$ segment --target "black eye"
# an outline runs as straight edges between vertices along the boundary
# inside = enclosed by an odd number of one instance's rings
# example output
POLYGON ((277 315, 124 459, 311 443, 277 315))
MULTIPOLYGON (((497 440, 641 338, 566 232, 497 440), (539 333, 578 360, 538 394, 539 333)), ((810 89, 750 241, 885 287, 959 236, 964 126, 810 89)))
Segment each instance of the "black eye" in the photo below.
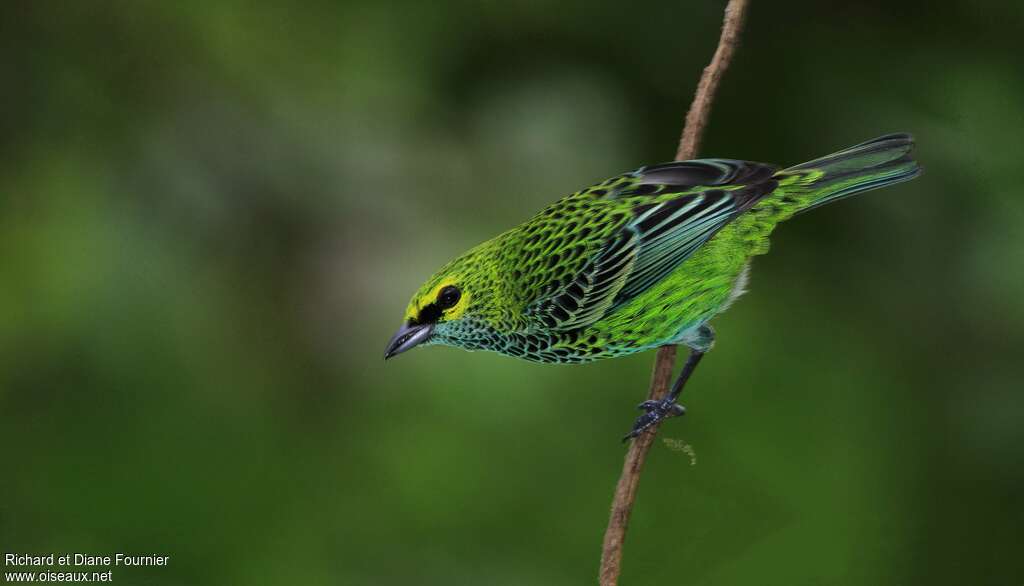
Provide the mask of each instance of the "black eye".
POLYGON ((437 300, 438 306, 443 309, 448 309, 455 306, 458 302, 461 296, 461 292, 457 287, 449 285, 445 287, 438 293, 437 300))

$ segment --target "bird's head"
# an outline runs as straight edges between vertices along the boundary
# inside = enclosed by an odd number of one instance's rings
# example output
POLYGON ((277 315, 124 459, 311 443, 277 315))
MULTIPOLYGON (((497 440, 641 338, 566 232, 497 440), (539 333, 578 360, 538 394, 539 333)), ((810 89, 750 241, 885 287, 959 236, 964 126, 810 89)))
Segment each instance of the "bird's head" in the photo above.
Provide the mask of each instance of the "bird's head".
POLYGON ((483 346, 473 343, 489 330, 485 317, 490 314, 495 299, 493 278, 487 278, 485 256, 476 251, 452 261, 424 283, 413 296, 406 310, 402 325, 389 342, 385 352, 385 360, 419 345, 442 344, 471 348, 483 346))

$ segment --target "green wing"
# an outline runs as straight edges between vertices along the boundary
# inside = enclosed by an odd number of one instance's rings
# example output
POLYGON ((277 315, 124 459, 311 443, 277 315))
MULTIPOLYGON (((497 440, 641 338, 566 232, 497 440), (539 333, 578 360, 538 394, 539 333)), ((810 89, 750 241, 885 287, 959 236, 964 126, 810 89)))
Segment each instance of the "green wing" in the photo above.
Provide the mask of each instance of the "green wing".
POLYGON ((570 278, 546 288, 547 293, 534 300, 526 309, 527 316, 551 329, 569 330, 587 326, 639 295, 670 273, 720 229, 775 188, 774 167, 757 163, 720 159, 687 161, 647 167, 576 194, 578 198, 590 198, 590 206, 615 206, 629 213, 621 225, 597 246, 581 269, 570 278))

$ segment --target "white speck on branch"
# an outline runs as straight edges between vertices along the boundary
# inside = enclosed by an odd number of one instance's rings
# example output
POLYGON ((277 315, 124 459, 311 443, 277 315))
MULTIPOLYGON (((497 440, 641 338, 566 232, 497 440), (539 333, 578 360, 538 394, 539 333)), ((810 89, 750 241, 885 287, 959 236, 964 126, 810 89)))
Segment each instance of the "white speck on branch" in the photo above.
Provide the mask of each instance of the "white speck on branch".
MULTIPOLYGON (((696 156, 709 116, 714 97, 723 75, 730 63, 738 42, 748 2, 747 0, 729 0, 725 9, 722 29, 719 43, 710 63, 703 71, 693 100, 687 114, 675 158, 678 161, 691 159, 696 156)), ((604 537, 599 577, 600 586, 617 586, 620 573, 624 541, 645 459, 655 438, 656 425, 632 441, 626 455, 621 475, 615 490, 609 521, 604 537)), ((657 351, 649 390, 648 399, 659 400, 667 394, 675 364, 676 350, 675 346, 664 346, 657 351)))

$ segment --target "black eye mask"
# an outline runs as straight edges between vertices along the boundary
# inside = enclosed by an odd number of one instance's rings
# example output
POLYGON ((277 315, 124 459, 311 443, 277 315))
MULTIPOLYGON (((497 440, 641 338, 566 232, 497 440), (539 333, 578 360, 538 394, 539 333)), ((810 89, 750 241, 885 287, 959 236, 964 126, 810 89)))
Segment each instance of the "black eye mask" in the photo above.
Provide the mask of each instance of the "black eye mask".
POLYGON ((442 315, 443 311, 436 303, 430 303, 421 309, 418 316, 415 320, 415 323, 421 324, 436 323, 442 315))

